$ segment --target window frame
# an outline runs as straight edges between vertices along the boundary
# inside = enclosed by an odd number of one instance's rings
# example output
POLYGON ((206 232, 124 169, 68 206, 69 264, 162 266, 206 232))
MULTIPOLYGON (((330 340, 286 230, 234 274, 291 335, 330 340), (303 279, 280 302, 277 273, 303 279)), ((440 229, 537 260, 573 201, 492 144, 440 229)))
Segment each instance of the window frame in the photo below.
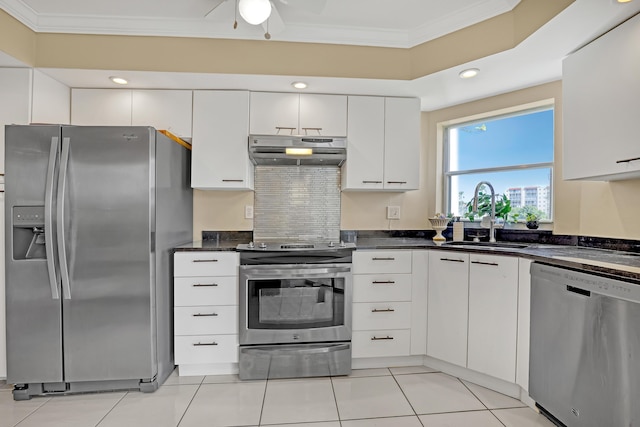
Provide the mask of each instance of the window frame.
MULTIPOLYGON (((523 170, 546 169, 550 170, 549 190, 550 218, 539 221, 545 223, 553 223, 554 193, 554 188, 553 183, 554 179, 555 147, 556 142, 555 133, 555 104, 551 102, 535 106, 525 105, 511 109, 507 112, 489 112, 485 114, 469 117, 468 120, 462 119, 452 121, 443 125, 442 130, 442 167, 444 207, 446 212, 452 212, 451 181, 453 176, 460 176, 474 174, 509 172, 523 170), (554 150, 554 154, 553 159, 549 162, 518 164, 510 166, 503 166, 453 171, 449 171, 450 159, 450 155, 449 132, 451 128, 459 128, 481 124, 491 121, 512 117, 520 116, 548 110, 552 110, 554 119, 552 124, 554 129, 554 138, 553 142, 554 150)), ((525 219, 519 219, 517 223, 524 223, 525 219)), ((461 220, 470 221, 463 217, 461 212, 461 220)))

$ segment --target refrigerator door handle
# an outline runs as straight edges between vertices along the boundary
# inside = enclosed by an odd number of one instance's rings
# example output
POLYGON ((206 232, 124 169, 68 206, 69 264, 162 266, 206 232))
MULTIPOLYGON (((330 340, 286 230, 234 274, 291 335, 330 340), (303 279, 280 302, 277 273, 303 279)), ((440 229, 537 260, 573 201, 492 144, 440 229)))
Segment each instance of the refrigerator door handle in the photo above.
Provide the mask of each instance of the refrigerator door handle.
POLYGON ((55 255, 54 246, 56 243, 54 239, 53 220, 54 212, 52 211, 53 207, 55 170, 58 163, 59 141, 59 137, 52 137, 47 170, 45 193, 44 223, 45 241, 45 245, 48 273, 52 296, 54 300, 60 299, 60 293, 58 283, 58 274, 55 261, 55 255))
POLYGON ((70 149, 70 137, 64 137, 62 143, 62 153, 60 163, 60 169, 58 179, 57 210, 57 231, 58 237, 57 241, 61 281, 64 299, 71 299, 71 291, 66 250, 64 216, 65 212, 65 198, 67 179, 70 149))

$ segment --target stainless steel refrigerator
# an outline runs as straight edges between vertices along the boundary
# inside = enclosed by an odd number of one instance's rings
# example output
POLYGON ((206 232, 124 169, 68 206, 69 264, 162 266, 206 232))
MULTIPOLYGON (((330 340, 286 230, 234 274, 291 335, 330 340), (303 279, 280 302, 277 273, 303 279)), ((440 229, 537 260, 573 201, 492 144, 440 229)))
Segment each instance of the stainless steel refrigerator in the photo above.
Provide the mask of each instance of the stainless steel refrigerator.
POLYGON ((15 400, 28 399, 35 395, 123 389, 156 390, 173 370, 172 266, 171 248, 192 239, 192 191, 189 183, 190 151, 150 127, 94 127, 47 125, 5 127, 5 195, 7 358, 7 382, 15 384, 13 394, 15 400))

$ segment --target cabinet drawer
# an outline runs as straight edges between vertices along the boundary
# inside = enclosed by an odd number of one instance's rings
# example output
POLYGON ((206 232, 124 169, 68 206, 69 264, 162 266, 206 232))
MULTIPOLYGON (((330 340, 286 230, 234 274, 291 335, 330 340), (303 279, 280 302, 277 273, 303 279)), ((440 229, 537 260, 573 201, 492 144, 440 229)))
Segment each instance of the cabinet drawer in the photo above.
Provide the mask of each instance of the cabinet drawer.
POLYGON ((412 276, 409 274, 381 274, 371 275, 363 274, 363 275, 353 275, 353 302, 360 302, 397 301, 411 301, 411 280, 412 276))
POLYGON ((201 276, 232 276, 238 274, 239 256, 237 252, 207 252, 198 251, 194 252, 180 252, 174 254, 174 277, 201 276))
POLYGON ((218 334, 238 334, 238 310, 237 306, 194 306, 192 307, 176 307, 174 310, 174 335, 195 335, 218 334))
POLYGON ((221 277, 178 277, 174 279, 174 306, 222 305, 238 305, 238 278, 235 276, 223 276, 221 277))
POLYGON ((175 337, 175 361, 176 365, 185 364, 231 363, 238 362, 238 335, 201 335, 199 336, 179 336, 175 337))
POLYGON ((409 329, 411 326, 411 302, 397 302, 393 303, 353 303, 353 313, 352 326, 353 330, 377 330, 400 329, 409 329))
POLYGON ((385 251, 376 251, 355 251, 353 254, 353 274, 360 274, 393 273, 411 273, 411 251, 407 250, 385 251))
POLYGON ((382 331, 354 331, 352 337, 352 357, 356 358, 365 357, 378 357, 407 356, 410 352, 410 330, 384 330, 382 331))

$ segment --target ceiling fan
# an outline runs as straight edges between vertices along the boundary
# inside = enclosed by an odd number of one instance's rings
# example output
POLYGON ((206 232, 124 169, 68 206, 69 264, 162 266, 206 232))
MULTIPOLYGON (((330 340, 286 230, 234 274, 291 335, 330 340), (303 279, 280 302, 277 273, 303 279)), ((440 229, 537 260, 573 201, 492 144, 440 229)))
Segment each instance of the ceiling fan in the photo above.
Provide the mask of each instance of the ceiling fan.
POLYGON ((324 9, 327 0, 222 0, 213 0, 213 7, 205 14, 205 18, 212 14, 219 6, 227 1, 233 1, 235 4, 235 14, 233 28, 236 29, 238 25, 237 15, 240 13, 241 17, 248 23, 252 25, 261 25, 265 32, 264 37, 269 40, 272 34, 278 34, 285 30, 285 25, 279 12, 277 7, 289 7, 303 10, 311 13, 320 14, 324 9))

